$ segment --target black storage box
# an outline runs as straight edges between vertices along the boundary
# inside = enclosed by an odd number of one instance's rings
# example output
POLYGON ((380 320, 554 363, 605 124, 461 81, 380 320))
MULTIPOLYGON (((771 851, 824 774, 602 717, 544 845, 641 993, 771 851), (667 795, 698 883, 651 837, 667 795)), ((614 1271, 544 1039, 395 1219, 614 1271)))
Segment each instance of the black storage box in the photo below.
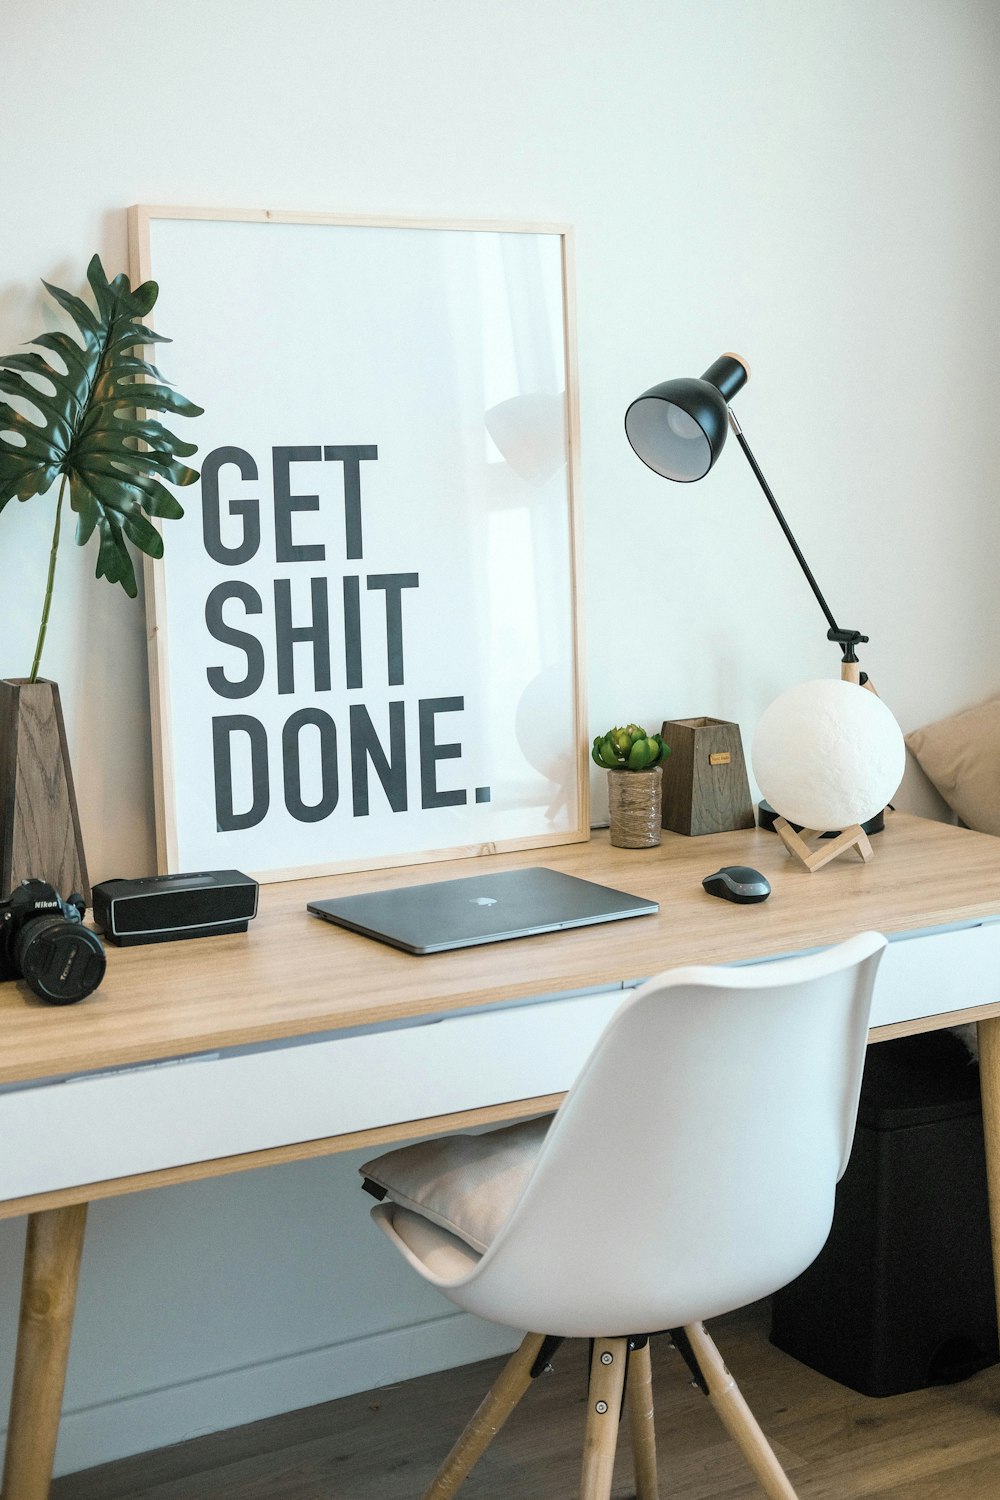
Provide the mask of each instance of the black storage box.
POLYGON ((941 1031, 874 1044, 868 1049, 855 1142, 849 1166, 838 1187, 832 1234, 816 1262, 773 1298, 771 1342, 816 1370, 866 1395, 889 1395, 961 1379, 1000 1359, 993 1279, 978 1068, 961 1040, 949 1031, 941 1031))

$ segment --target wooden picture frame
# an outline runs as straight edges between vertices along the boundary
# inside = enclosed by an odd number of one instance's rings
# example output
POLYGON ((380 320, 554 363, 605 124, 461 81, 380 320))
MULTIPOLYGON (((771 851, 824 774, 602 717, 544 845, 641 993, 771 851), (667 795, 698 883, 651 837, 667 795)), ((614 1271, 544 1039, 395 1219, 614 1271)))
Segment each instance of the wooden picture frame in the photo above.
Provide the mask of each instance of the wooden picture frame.
POLYGON ((165 377, 206 410, 201 418, 176 423, 180 435, 198 445, 199 484, 178 492, 186 516, 163 526, 164 559, 145 567, 158 862, 161 873, 234 867, 271 881, 570 842, 589 837, 587 742, 581 640, 578 432, 571 231, 560 225, 420 221, 201 208, 135 207, 128 212, 132 278, 161 285, 151 325, 171 339, 152 355, 165 377))

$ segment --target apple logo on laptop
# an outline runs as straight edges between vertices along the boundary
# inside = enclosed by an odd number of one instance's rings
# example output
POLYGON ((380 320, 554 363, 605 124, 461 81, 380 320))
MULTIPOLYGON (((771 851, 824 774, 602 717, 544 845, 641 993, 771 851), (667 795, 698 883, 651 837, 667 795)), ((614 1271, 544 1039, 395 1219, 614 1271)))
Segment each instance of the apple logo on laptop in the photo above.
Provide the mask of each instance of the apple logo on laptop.
POLYGON ((470 904, 475 904, 479 906, 491 906, 497 903, 497 898, 493 898, 488 896, 478 896, 480 897, 470 898, 470 904))

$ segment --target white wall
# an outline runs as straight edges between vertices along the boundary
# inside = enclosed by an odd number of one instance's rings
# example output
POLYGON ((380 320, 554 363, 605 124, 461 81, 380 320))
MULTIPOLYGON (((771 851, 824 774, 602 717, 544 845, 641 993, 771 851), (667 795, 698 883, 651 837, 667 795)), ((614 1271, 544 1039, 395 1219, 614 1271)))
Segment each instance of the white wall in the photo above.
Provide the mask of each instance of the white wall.
MULTIPOLYGON (((94 249, 111 271, 126 267, 125 208, 132 202, 251 206, 419 216, 563 220, 576 226, 590 724, 707 714, 738 720, 747 737, 765 704, 792 681, 838 671, 822 618, 736 447, 696 489, 666 485, 632 458, 621 429, 627 401, 660 378, 700 371, 726 348, 748 355, 754 374, 737 407, 746 433, 838 617, 872 636, 863 661, 905 730, 1000 691, 998 449, 992 430, 1000 383, 994 350, 1000 205, 996 184, 998 21, 990 0, 611 0, 283 0, 172 0, 122 7, 91 0, 6 0, 0 17, 6 142, 0 222, 0 346, 9 351, 52 322, 39 277, 78 289, 94 249)), ((336 1347, 393 1325, 384 1315, 382 1279, 399 1274, 377 1247, 347 1186, 353 1162, 287 1168, 96 1207, 86 1259, 59 1464, 62 1471, 331 1394, 352 1368, 368 1383, 378 1345, 336 1347)), ((64 546, 43 671, 61 683, 92 878, 150 872, 153 854, 143 609, 92 576, 95 554, 64 546)), ((44 582, 53 499, 9 506, 0 519, 0 676, 28 672, 44 582)), ((411 1368, 453 1356, 437 1340, 443 1305, 394 1279, 389 1312, 413 1325, 411 1368)), ((7 1376, 21 1229, 0 1224, 0 1374, 7 1376)), ((908 779, 902 805, 940 811, 918 772, 908 779)), ((604 812, 604 784, 594 778, 594 818, 604 812)))

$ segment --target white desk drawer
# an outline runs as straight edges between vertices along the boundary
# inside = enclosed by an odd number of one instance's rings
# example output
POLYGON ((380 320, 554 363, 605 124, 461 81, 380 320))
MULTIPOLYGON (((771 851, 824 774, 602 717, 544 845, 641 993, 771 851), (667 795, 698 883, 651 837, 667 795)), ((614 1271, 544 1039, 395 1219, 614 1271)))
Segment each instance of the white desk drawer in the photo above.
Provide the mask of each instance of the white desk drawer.
MULTIPOLYGON (((0 1092, 0 1200, 561 1091, 569 1087, 625 991, 616 989, 565 999, 551 999, 408 1026, 239 1051, 0 1092)), ((873 1027, 1000 1001, 1000 921, 955 931, 916 935, 891 942, 881 962, 873 1004, 873 1027)))
POLYGON ((0 1200, 560 1091, 569 1087, 606 1022, 624 996, 622 989, 455 1016, 427 1023, 162 1064, 0 1092, 0 1200))
POLYGON ((871 1022, 873 1027, 943 1014, 970 1007, 1000 1002, 1000 921, 956 930, 919 934, 890 941, 879 967, 873 999, 871 1022))

